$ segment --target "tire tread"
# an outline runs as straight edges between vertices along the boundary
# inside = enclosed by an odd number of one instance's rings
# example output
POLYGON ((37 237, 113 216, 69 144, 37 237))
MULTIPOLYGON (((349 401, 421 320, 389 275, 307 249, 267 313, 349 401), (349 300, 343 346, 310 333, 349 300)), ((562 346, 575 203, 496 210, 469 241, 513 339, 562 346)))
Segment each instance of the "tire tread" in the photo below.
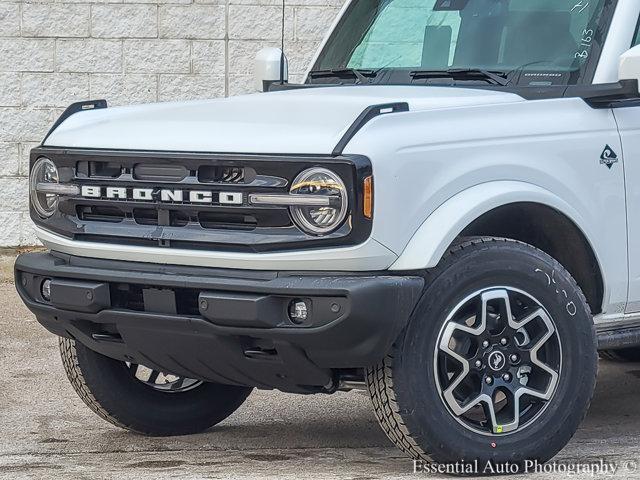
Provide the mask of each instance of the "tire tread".
MULTIPOLYGON (((415 460, 421 460, 427 462, 434 462, 433 456, 428 447, 434 440, 419 437, 409 428, 405 419, 407 412, 403 412, 398 403, 394 389, 393 373, 394 363, 394 353, 398 340, 390 352, 378 365, 366 368, 365 379, 368 391, 372 401, 374 413, 382 429, 390 440, 402 451, 415 460)), ((426 273, 425 284, 427 285, 443 274, 447 266, 468 249, 507 243, 524 246, 550 258, 558 268, 566 271, 561 264, 541 250, 521 241, 506 238, 485 236, 486 237, 470 237, 462 238, 451 246, 436 267, 426 273)), ((588 310, 592 316, 587 300, 582 291, 571 275, 566 272, 575 291, 588 310)), ((595 338, 595 327, 593 327, 594 353, 598 347, 595 338)), ((566 435, 566 443, 573 435, 573 431, 566 435)), ((580 422, 586 417, 588 406, 581 417, 580 422)), ((593 391, 587 405, 590 405, 593 398, 593 391)))
POLYGON ((95 413, 103 419, 117 427, 134 431, 138 431, 131 425, 125 425, 107 411, 93 395, 85 379, 81 368, 79 364, 75 340, 67 338, 60 337, 59 342, 60 352, 63 366, 69 380, 73 388, 82 401, 95 413))
POLYGON ((72 387, 83 402, 99 417, 117 427, 144 435, 161 437, 192 434, 201 432, 224 420, 242 405, 253 389, 249 387, 226 385, 205 382, 197 388, 181 393, 171 393, 159 392, 143 384, 128 374, 119 361, 105 357, 70 338, 59 338, 59 344, 62 363, 72 387), (126 377, 119 376, 124 372, 126 377))

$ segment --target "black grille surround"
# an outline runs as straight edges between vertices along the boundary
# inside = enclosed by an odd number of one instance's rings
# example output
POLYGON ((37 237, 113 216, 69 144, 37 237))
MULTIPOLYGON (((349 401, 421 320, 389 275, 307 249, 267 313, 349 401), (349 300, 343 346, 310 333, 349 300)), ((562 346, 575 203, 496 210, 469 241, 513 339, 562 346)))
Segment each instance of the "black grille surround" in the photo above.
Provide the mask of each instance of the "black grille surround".
POLYGON ((368 240, 373 222, 363 215, 363 180, 372 173, 370 160, 363 156, 266 155, 83 149, 47 147, 38 147, 31 150, 30 161, 31 167, 39 157, 47 157, 58 167, 60 183, 87 186, 154 189, 154 193, 161 189, 204 190, 213 192, 213 204, 195 204, 187 202, 171 202, 90 198, 79 196, 60 196, 57 213, 44 220, 31 207, 31 217, 37 225, 52 232, 75 240, 105 243, 156 247, 247 252, 289 251, 298 249, 356 245, 368 240), (341 177, 347 188, 349 203, 349 212, 343 224, 335 231, 325 236, 314 236, 306 233, 294 225, 287 206, 258 206, 249 204, 249 194, 287 194, 294 178, 303 171, 313 167, 329 168, 341 177), (214 200, 219 192, 242 193, 243 205, 220 205, 214 200))

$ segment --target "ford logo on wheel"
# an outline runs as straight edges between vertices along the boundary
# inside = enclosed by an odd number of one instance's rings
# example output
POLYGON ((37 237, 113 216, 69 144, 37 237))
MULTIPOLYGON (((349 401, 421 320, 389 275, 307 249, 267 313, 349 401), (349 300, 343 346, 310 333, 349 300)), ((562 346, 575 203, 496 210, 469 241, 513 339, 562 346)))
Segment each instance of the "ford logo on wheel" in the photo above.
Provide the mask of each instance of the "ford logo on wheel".
POLYGON ((492 370, 497 371, 501 370, 504 366, 506 362, 506 359, 503 353, 499 351, 493 351, 489 356, 488 361, 489 365, 492 370))

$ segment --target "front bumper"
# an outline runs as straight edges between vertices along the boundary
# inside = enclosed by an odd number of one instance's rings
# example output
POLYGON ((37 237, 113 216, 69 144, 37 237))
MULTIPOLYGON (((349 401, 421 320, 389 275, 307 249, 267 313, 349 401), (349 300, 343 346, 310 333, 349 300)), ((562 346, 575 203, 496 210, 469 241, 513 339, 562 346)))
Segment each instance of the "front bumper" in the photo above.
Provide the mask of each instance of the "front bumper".
POLYGON ((425 281, 419 276, 392 276, 385 274, 331 274, 230 270, 140 263, 76 257, 59 253, 33 253, 19 256, 15 266, 16 284, 19 294, 41 324, 56 335, 74 338, 93 350, 114 359, 138 363, 167 372, 207 381, 293 391, 317 391, 335 382, 336 370, 365 367, 382 359, 406 323, 420 296, 425 281), (288 317, 288 306, 293 299, 303 300, 310 306, 307 321, 295 325, 288 317), (42 297, 41 286, 44 279, 52 279, 50 302, 42 297))
POLYGON ((203 266, 215 268, 244 270, 249 263, 253 269, 270 271, 279 270, 336 271, 361 272, 386 269, 396 262, 398 256, 373 238, 355 246, 295 250, 283 252, 250 253, 246 252, 194 250, 178 248, 153 247, 123 244, 107 244, 99 242, 79 241, 55 234, 36 225, 35 231, 39 240, 50 250, 83 257, 157 264, 162 263, 190 266, 203 266))

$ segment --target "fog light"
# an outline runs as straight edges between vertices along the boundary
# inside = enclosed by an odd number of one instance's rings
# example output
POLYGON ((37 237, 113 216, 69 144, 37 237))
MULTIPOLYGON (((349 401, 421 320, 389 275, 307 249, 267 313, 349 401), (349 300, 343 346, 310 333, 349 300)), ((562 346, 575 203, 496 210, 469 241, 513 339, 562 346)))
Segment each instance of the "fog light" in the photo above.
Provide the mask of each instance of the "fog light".
POLYGON ((46 279, 42 282, 41 289, 41 294, 44 300, 49 301, 51 300, 51 279, 46 279))
POLYGON ((289 307, 289 317, 292 322, 299 324, 307 320, 309 314, 309 310, 306 302, 299 299, 295 299, 290 302, 289 307))

